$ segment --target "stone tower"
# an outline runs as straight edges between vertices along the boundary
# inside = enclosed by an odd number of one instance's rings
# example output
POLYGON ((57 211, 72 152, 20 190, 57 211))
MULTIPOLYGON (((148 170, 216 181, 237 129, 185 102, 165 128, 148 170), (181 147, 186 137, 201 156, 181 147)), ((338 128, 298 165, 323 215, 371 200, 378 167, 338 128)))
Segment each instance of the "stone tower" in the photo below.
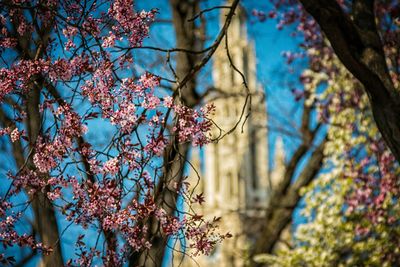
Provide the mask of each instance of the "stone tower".
MULTIPOLYGON (((267 119, 266 103, 263 88, 257 83, 254 44, 247 39, 246 16, 243 9, 239 8, 232 20, 228 33, 229 58, 223 41, 215 54, 212 75, 217 94, 209 96, 217 108, 213 120, 218 127, 214 127, 213 137, 225 136, 217 142, 206 145, 202 159, 195 154, 199 152, 194 150, 191 162, 196 166, 200 159, 204 161, 200 181, 195 177, 191 177, 193 184, 197 184, 196 191, 204 193, 206 202, 200 207, 196 207, 207 218, 222 217, 220 228, 221 233, 229 232, 234 236, 218 245, 209 257, 203 256, 193 259, 188 259, 180 262, 180 266, 212 266, 219 267, 244 266, 246 262, 246 252, 258 231, 258 227, 264 219, 264 211, 268 203, 272 187, 278 183, 284 168, 278 167, 276 172, 270 172, 269 165, 267 119), (231 63, 239 70, 241 74, 232 68, 231 63), (248 87, 244 86, 243 75, 248 87)), ((276 151, 275 155, 283 158, 282 146, 276 146, 281 151, 276 151)), ((220 15, 225 21, 225 13, 220 15)), ((198 170, 202 169, 197 165, 198 170)), ((282 160, 278 161, 283 164, 282 160)))

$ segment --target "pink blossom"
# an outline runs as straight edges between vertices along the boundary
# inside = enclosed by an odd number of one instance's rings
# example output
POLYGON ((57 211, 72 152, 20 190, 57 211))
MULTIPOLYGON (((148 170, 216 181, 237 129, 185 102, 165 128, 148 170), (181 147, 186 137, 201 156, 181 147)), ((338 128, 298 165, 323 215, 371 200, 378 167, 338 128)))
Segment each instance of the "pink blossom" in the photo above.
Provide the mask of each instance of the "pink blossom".
POLYGON ((12 142, 15 142, 19 140, 21 135, 21 132, 17 129, 19 128, 15 128, 11 133, 10 135, 12 142))
POLYGON ((119 170, 119 161, 118 157, 114 157, 106 162, 105 163, 103 167, 103 173, 113 175, 117 174, 119 170))
POLYGON ((66 26, 62 31, 63 35, 69 39, 70 39, 75 36, 76 36, 78 32, 78 28, 70 26, 66 26))
POLYGON ((129 41, 132 46, 140 46, 143 40, 148 34, 149 28, 149 24, 154 18, 156 11, 154 10, 147 12, 143 11, 138 14, 133 9, 133 0, 115 0, 112 4, 108 12, 121 26, 120 32, 128 36, 129 41))
POLYGON ((103 38, 103 42, 102 47, 106 48, 109 47, 113 47, 115 45, 115 41, 119 39, 114 35, 114 33, 110 31, 108 36, 104 37, 103 38))
POLYGON ((146 101, 142 102, 142 107, 148 109, 154 109, 158 107, 160 103, 161 102, 159 98, 153 95, 149 95, 145 100, 146 101))
POLYGON ((198 111, 187 108, 189 107, 179 105, 175 105, 174 110, 178 118, 178 122, 172 130, 177 133, 180 142, 185 142, 191 139, 194 146, 203 145, 209 142, 209 138, 207 135, 211 128, 212 124, 207 118, 208 115, 212 113, 214 109, 213 105, 207 105, 198 111))
POLYGON ((174 107, 173 106, 173 98, 169 96, 165 96, 167 97, 164 97, 164 101, 163 102, 165 107, 170 108, 174 107))
POLYGON ((7 48, 12 48, 16 46, 17 44, 17 40, 16 38, 8 37, 0 37, 0 47, 7 48))
POLYGON ((0 136, 2 136, 7 135, 11 133, 11 129, 8 127, 0 129, 0 136))

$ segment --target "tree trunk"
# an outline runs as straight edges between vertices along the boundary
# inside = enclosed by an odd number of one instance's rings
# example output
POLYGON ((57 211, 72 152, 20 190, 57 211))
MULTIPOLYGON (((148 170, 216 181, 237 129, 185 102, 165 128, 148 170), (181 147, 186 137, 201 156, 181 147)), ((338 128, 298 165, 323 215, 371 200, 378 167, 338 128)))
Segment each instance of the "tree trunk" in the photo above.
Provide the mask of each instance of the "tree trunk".
MULTIPOLYGON (((32 200, 32 204, 35 215, 35 223, 43 245, 51 247, 53 251, 49 254, 44 254, 42 258, 41 266, 47 266, 51 267, 56 266, 63 266, 63 261, 57 222, 51 201, 47 197, 46 192, 37 192, 32 200)), ((29 145, 30 149, 34 152, 35 144, 41 130, 41 117, 39 109, 40 99, 40 86, 34 86, 27 96, 26 102, 27 112, 27 125, 30 143, 29 145)), ((27 161, 27 165, 28 169, 35 169, 32 158, 34 153, 31 154, 33 155, 29 157, 27 161)))
POLYGON ((44 267, 63 266, 63 261, 60 243, 59 231, 58 230, 56 218, 52 203, 50 201, 47 197, 45 193, 39 192, 32 201, 32 206, 34 210, 35 214, 35 225, 37 229, 41 239, 42 243, 47 246, 50 246, 53 250, 49 255, 44 254, 39 265, 44 267))

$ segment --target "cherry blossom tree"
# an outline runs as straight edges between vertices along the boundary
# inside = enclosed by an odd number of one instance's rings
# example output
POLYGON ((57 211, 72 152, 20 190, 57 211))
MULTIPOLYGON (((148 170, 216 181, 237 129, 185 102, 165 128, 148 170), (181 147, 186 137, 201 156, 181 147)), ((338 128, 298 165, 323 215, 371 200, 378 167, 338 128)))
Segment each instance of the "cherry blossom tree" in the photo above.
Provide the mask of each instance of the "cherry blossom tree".
MULTIPOLYGON (((175 213, 176 197, 180 196, 188 203, 197 201, 188 194, 182 171, 188 147, 205 145, 209 142, 212 123, 208 118, 215 108, 211 103, 200 107, 200 99, 191 100, 190 96, 195 94, 193 82, 198 71, 209 61, 226 32, 238 1, 233 2, 225 23, 214 43, 197 56, 198 60, 184 65, 186 69, 177 70, 175 80, 169 80, 146 71, 136 71, 134 51, 143 47, 143 41, 150 35, 150 26, 157 16, 157 10, 141 11, 134 10, 133 1, 4 1, 0 3, 0 48, 2 61, 0 71, 0 108, 1 140, 9 159, 7 178, 2 178, 6 189, 0 200, 0 240, 5 250, 0 255, 0 262, 4 265, 13 264, 17 258, 7 252, 18 247, 30 249, 32 255, 41 253, 43 266, 90 266, 96 264, 119 266, 128 260, 132 266, 149 262, 161 263, 162 255, 152 259, 154 248, 164 247, 169 236, 185 236, 192 254, 208 254, 215 244, 227 236, 216 231, 215 221, 205 221, 196 213, 186 213, 184 217, 177 217, 175 213), (80 234, 73 236, 76 257, 64 260, 62 240, 71 228, 81 228, 80 234), (173 83, 172 93, 160 89, 164 81, 173 83), (108 133, 104 142, 97 138, 102 130, 108 133), (31 227, 20 228, 24 224, 28 224, 33 219, 31 227), (97 237, 84 236, 87 231, 97 237)), ((181 45, 191 36, 184 36, 178 42, 181 47, 166 54, 184 52, 190 44, 181 45)), ((177 21, 182 14, 184 19, 198 11, 186 5, 187 12, 174 15, 177 21)), ((184 53, 178 61, 190 60, 192 54, 184 53)), ((185 1, 172 1, 173 6, 185 7, 185 1)))

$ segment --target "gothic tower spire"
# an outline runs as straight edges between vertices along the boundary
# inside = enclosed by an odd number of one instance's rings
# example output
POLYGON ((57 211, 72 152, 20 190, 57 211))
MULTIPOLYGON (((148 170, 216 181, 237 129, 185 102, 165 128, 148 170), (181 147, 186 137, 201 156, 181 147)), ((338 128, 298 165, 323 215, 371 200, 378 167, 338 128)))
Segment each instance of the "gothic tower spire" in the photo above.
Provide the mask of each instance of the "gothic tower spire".
MULTIPOLYGON (((239 8, 232 20, 227 34, 229 46, 225 47, 224 41, 217 50, 214 56, 212 75, 217 94, 209 95, 217 109, 212 119, 218 127, 214 127, 214 138, 224 135, 222 139, 206 146, 204 150, 204 171, 201 182, 196 189, 202 188, 206 201, 201 208, 204 215, 209 218, 222 217, 220 228, 221 233, 230 232, 234 237, 226 240, 215 249, 211 256, 203 256, 195 259, 199 266, 216 266, 221 267, 244 266, 248 246, 252 244, 257 233, 257 225, 265 220, 263 216, 271 191, 269 165, 267 119, 266 103, 262 86, 257 82, 256 69, 256 61, 254 43, 248 40, 246 25, 246 15, 244 9, 239 8)), ((182 266, 194 266, 192 261, 188 260, 182 266)), ((222 13, 220 18, 224 18, 226 14, 222 13)))

